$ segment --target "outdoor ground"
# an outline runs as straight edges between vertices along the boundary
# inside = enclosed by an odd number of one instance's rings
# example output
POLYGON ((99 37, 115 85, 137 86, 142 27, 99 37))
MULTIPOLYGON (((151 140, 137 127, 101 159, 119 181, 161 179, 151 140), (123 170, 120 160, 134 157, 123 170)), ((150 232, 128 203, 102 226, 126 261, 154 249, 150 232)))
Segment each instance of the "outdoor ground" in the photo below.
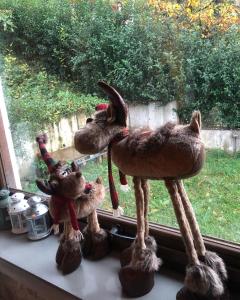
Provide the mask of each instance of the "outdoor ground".
MULTIPOLYGON (((239 220, 240 210, 240 154, 233 156, 218 150, 207 151, 207 156, 204 168, 199 175, 184 181, 185 186, 196 213, 201 229, 204 234, 236 242, 240 242, 240 224, 239 220)), ((177 225, 171 203, 163 182, 157 181, 150 181, 151 188, 150 199, 150 210, 149 215, 150 221, 176 227, 177 225)), ((115 167, 114 172, 115 183, 119 193, 120 204, 124 209, 125 215, 135 218, 135 204, 131 179, 129 176, 128 181, 131 187, 131 191, 127 193, 120 191, 119 186, 118 173, 115 167)), ((94 180, 98 176, 102 177, 106 186, 108 186, 107 178, 107 161, 103 160, 101 164, 90 162, 82 170, 85 177, 88 181, 94 180)), ((111 203, 108 192, 103 208, 111 211, 111 203)))

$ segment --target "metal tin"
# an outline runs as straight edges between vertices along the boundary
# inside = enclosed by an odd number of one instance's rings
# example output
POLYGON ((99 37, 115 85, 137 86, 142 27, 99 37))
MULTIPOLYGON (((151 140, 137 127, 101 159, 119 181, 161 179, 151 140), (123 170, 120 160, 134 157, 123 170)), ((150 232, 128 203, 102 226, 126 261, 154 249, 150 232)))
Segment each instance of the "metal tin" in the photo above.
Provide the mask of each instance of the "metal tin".
POLYGON ((5 189, 1 189, 3 190, 0 190, 0 229, 11 229, 11 224, 10 217, 8 211, 8 209, 10 197, 9 198, 10 191, 5 189))
POLYGON ((15 234, 27 233, 27 227, 26 220, 24 214, 24 213, 29 207, 27 200, 24 199, 24 194, 22 193, 16 193, 11 196, 11 199, 8 210, 11 221, 12 227, 12 232, 15 234))
POLYGON ((41 203, 41 198, 38 196, 33 196, 28 199, 29 208, 26 210, 24 214, 27 222, 28 234, 28 238, 31 240, 38 240, 44 238, 49 235, 51 231, 50 226, 50 219, 48 211, 48 207, 45 204, 41 203))

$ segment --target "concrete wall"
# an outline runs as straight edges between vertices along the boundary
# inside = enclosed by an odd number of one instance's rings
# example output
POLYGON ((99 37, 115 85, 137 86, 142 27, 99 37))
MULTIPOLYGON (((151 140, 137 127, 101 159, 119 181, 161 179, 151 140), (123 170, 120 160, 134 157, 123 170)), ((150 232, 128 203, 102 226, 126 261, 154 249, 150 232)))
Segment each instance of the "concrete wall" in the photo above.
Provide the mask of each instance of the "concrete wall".
POLYGON ((151 103, 147 105, 141 104, 143 105, 130 105, 129 108, 129 127, 135 128, 136 127, 148 127, 152 129, 155 129, 169 121, 177 122, 179 120, 175 111, 177 107, 177 105, 175 101, 169 103, 165 106, 160 106, 159 104, 155 103, 151 103))
POLYGON ((49 139, 48 147, 49 151, 53 152, 58 150, 62 148, 70 147, 74 144, 73 143, 74 134, 78 129, 86 124, 86 117, 84 114, 80 113, 67 118, 62 118, 58 124, 54 124, 48 127, 47 132, 49 139))
POLYGON ((221 130, 215 129, 213 130, 202 130, 201 133, 202 140, 203 140, 207 149, 221 149, 231 153, 233 153, 237 151, 240 151, 240 130, 236 131, 237 130, 221 130))

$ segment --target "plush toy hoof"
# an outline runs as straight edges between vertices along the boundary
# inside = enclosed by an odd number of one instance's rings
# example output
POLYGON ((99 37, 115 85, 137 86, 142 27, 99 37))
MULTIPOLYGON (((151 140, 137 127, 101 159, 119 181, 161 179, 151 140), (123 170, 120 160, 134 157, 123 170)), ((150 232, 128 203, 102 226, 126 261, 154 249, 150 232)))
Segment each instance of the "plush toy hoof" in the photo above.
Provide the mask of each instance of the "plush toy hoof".
POLYGON ((93 260, 97 260, 102 258, 106 256, 110 251, 110 247, 109 238, 107 233, 105 230, 101 229, 98 233, 93 233, 88 230, 85 232, 83 241, 82 242, 82 248, 83 256, 86 258, 93 260))
POLYGON ((70 240, 66 240, 66 241, 60 243, 59 247, 56 254, 56 262, 58 266, 58 267, 63 273, 64 274, 68 274, 76 270, 79 266, 81 264, 82 256, 80 245, 79 241, 70 240))
POLYGON ((123 292, 128 296, 131 297, 139 297, 144 295, 150 292, 152 289, 154 285, 154 272, 150 272, 138 270, 136 270, 129 266, 124 266, 126 267, 121 268, 119 272, 119 277, 122 287, 123 292))
POLYGON ((207 251, 205 255, 206 256, 199 257, 200 261, 204 264, 208 266, 216 272, 224 283, 227 279, 227 272, 226 267, 224 262, 216 253, 209 251, 207 251))
MULTIPOLYGON (((123 267, 129 264, 132 258, 132 253, 136 243, 136 239, 131 245, 131 246, 122 251, 121 255, 120 256, 120 261, 121 267, 123 267)), ((145 242, 147 249, 153 250, 151 251, 155 253, 156 253, 157 249, 157 245, 155 240, 153 237, 149 236, 145 238, 145 242)))
POLYGON ((206 295, 199 295, 190 291, 190 290, 185 287, 184 287, 177 293, 176 298, 176 300, 230 300, 230 298, 229 294, 227 290, 225 290, 224 294, 223 294, 220 296, 215 296, 215 297, 211 295, 212 296, 206 295))

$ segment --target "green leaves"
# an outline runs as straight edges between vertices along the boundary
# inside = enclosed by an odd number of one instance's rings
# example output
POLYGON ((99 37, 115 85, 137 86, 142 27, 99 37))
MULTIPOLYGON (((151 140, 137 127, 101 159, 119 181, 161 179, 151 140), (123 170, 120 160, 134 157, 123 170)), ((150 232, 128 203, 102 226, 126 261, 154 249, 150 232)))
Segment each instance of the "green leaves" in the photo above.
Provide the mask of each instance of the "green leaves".
POLYGON ((10 48, 18 55, 33 64, 41 63, 49 74, 55 74, 63 80, 70 81, 80 93, 102 96, 96 84, 99 79, 104 79, 118 88, 127 101, 140 102, 158 101, 161 105, 176 100, 179 104, 179 114, 182 121, 186 122, 194 109, 201 109, 204 127, 240 128, 240 33, 239 26, 235 25, 224 31, 215 30, 210 36, 203 36, 201 29, 197 26, 188 29, 180 26, 178 20, 161 14, 157 14, 153 7, 147 5, 145 1, 125 1, 121 12, 114 10, 110 0, 97 0, 93 1, 85 0, 77 1, 61 0, 2 0, 0 4, 0 11, 7 12, 7 17, 13 24, 14 32, 5 32, 4 36, 10 48))
POLYGON ((4 80, 6 84, 6 93, 8 96, 8 109, 10 121, 13 131, 15 126, 23 122, 27 122, 33 136, 41 129, 43 129, 46 125, 58 122, 63 116, 71 115, 79 111, 85 112, 88 114, 94 110, 95 105, 101 101, 99 98, 88 95, 83 95, 76 91, 70 83, 64 83, 60 81, 54 75, 48 75, 45 69, 41 68, 33 68, 22 61, 11 55, 5 56, 5 63, 4 80))

